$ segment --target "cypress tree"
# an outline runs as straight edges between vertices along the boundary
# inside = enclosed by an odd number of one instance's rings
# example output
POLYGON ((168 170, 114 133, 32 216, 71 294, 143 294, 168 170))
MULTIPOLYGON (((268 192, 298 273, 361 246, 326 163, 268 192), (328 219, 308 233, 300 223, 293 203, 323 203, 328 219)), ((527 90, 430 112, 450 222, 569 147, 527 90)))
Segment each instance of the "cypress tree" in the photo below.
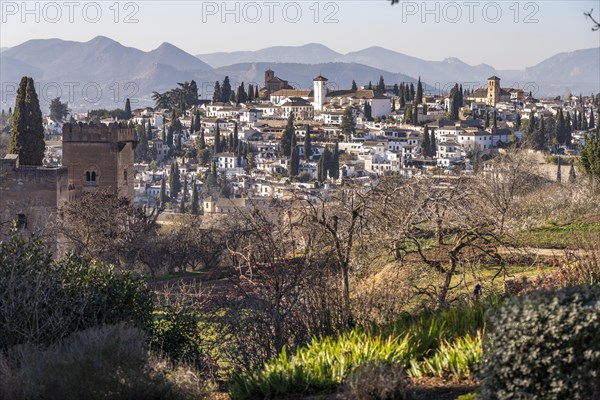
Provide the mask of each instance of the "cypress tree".
POLYGON ((517 113, 515 121, 514 128, 515 131, 519 131, 521 128, 521 117, 520 113, 517 113))
POLYGON ((161 180, 161 185, 158 199, 160 208, 164 208, 167 202, 166 189, 166 182, 164 176, 163 176, 161 180))
POLYGON ((294 145, 291 153, 290 164, 290 170, 289 175, 290 177, 294 177, 298 176, 299 172, 299 156, 298 147, 294 145))
POLYGON ((571 144, 572 136, 572 124, 571 117, 569 112, 566 113, 565 122, 565 140, 564 144, 567 145, 567 146, 571 144))
POLYGON ((254 101, 254 88, 252 84, 249 84, 248 89, 248 102, 250 102, 250 103, 254 101))
POLYGON ((290 112, 288 119, 287 124, 280 141, 280 147, 281 155, 287 157, 291 156, 292 146, 294 139, 295 134, 294 121, 294 113, 290 112))
POLYGON ((574 163, 571 163, 569 174, 568 183, 570 184, 574 184, 576 181, 576 174, 574 166, 574 163))
POLYGON ((435 130, 432 130, 430 133, 430 155, 432 158, 436 157, 437 146, 435 136, 435 130))
POLYGON ((237 152, 237 151, 239 144, 238 124, 236 121, 234 124, 233 140, 232 145, 232 151, 237 152))
POLYGON ((414 85, 411 81, 410 88, 409 97, 411 100, 415 98, 415 90, 414 85))
POLYGON ((566 125, 564 115, 562 109, 559 109, 557 113, 556 121, 555 126, 555 137, 559 144, 564 144, 566 139, 566 125))
POLYGON ((19 155, 19 163, 23 165, 42 165, 45 151, 44 130, 39 102, 35 89, 33 79, 29 77, 22 77, 18 90, 11 125, 11 139, 8 152, 19 155))
POLYGON ((490 120, 489 113, 486 109, 485 113, 484 128, 489 128, 490 124, 490 120))
POLYGON ((220 102, 222 101, 222 94, 221 85, 219 81, 216 81, 215 83, 213 95, 213 103, 220 102))
POLYGON ((590 111, 589 126, 588 124, 589 129, 591 129, 595 128, 595 120, 594 115, 593 108, 591 108, 590 111))
POLYGON ((306 124, 306 134, 304 140, 304 157, 305 161, 309 161, 311 156, 312 151, 311 130, 310 125, 306 124))
POLYGON ((200 113, 199 109, 197 109, 195 114, 194 123, 194 132, 198 132, 201 131, 201 120, 200 113))
POLYGON ((424 158, 426 158, 429 156, 431 147, 430 140, 429 130, 427 125, 425 125, 423 137, 423 139, 421 143, 421 153, 424 158))
POLYGON ((124 119, 128 120, 131 119, 132 115, 132 112, 129 98, 126 99, 124 114, 124 119))
POLYGON ((167 141, 167 137, 165 124, 162 125, 161 140, 166 144, 167 141))
POLYGON ((216 125, 216 127, 214 139, 214 153, 217 154, 221 152, 221 140, 220 135, 219 120, 217 120, 216 125))
POLYGON ((414 103, 414 109, 411 116, 412 116, 412 125, 417 126, 418 124, 418 104, 414 103))
POLYGON ((170 197, 174 200, 177 198, 181 190, 180 172, 179 171, 177 162, 176 162, 171 165, 170 183, 169 181, 170 187, 170 197))
POLYGON ((352 82, 352 85, 351 90, 354 92, 356 92, 358 89, 357 85, 354 79, 352 82))
POLYGON ((231 100, 232 96, 232 92, 231 87, 230 80, 228 76, 225 76, 223 83, 221 87, 221 102, 225 103, 231 100))
POLYGON ((183 191, 179 209, 179 212, 183 214, 184 213, 186 212, 187 192, 187 178, 184 174, 184 180, 183 191))
POLYGON ((336 142, 332 156, 329 165, 329 176, 335 179, 339 179, 339 147, 338 142, 336 142))
POLYGON ((259 89, 258 84, 256 87, 255 85, 255 90, 254 99, 257 100, 260 98, 259 93, 259 89))
POLYGON ((423 91, 422 84, 419 76, 417 87, 416 96, 415 100, 417 104, 421 104, 422 103, 423 91))
POLYGON ((191 211, 193 215, 198 215, 199 211, 199 201, 197 188, 196 181, 195 177, 193 177, 192 192, 191 207, 191 211))
POLYGON ((561 178, 561 159, 559 155, 558 159, 557 174, 556 179, 557 177, 557 183, 561 184, 562 179, 561 178))

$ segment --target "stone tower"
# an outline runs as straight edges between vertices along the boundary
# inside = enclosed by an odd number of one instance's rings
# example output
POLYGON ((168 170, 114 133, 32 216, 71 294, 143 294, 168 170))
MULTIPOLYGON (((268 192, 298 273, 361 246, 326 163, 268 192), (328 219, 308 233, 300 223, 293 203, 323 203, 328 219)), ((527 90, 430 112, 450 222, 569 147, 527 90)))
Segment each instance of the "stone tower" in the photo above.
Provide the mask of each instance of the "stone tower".
POLYGON ((314 101, 313 105, 315 110, 322 110, 324 105, 327 92, 327 83, 328 79, 321 76, 319 76, 313 79, 313 93, 314 101))
POLYGON ((493 76, 488 78, 487 99, 487 105, 495 107, 497 103, 500 99, 500 78, 496 77, 497 76, 493 76))
POLYGON ((68 176, 69 188, 75 191, 76 196, 83 192, 95 191, 101 188, 117 191, 118 195, 133 200, 134 194, 134 150, 137 144, 135 136, 135 129, 123 123, 113 123, 109 125, 83 124, 64 124, 63 129, 63 166, 68 167, 68 176))
POLYGON ((265 72, 265 78, 264 87, 267 88, 269 87, 269 81, 270 81, 275 77, 275 73, 273 70, 269 69, 266 71, 265 72))

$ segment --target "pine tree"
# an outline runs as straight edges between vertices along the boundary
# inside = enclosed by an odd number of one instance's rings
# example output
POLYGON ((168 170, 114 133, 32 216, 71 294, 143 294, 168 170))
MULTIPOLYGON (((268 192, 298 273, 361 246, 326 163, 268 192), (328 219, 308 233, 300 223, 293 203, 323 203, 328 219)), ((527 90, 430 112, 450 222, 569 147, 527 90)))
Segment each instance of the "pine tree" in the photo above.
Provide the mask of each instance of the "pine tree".
POLYGON ((126 99, 124 114, 124 119, 127 120, 131 119, 132 115, 132 112, 129 98, 126 99))
POLYGON ((166 194, 166 182, 164 176, 163 176, 161 180, 161 184, 158 201, 159 201, 159 206, 160 208, 164 208, 168 200, 166 194))
POLYGON ((67 103, 62 103, 59 96, 51 100, 50 107, 50 118, 55 121, 61 121, 67 116, 69 112, 67 103))
POLYGON ((357 85, 354 79, 352 82, 352 85, 351 90, 354 92, 356 92, 358 89, 357 85))
POLYGON ((417 87, 416 96, 415 100, 417 104, 421 104, 422 103, 423 93, 422 82, 421 84, 420 75, 419 77, 417 87))
POLYGON ((312 152, 311 130, 310 125, 306 125, 306 132, 304 140, 304 157, 305 161, 309 161, 311 157, 312 153, 312 152))
POLYGON ((587 134, 585 137, 585 145, 581 148, 580 157, 581 167, 585 174, 595 179, 600 179, 600 138, 595 134, 587 134))
POLYGON ((14 111, 12 115, 11 132, 11 138, 8 153, 19 155, 19 163, 22 165, 42 165, 45 151, 44 132, 41 109, 40 109, 38 97, 35 90, 33 78, 28 77, 22 77, 16 99, 14 111))
POLYGON ((427 125, 425 125, 423 137, 423 139, 421 143, 421 153, 424 158, 425 158, 429 157, 430 153, 431 145, 430 140, 429 129, 427 125))
POLYGON ((194 216, 199 214, 199 201, 197 188, 196 181, 195 177, 193 177, 192 191, 191 206, 191 212, 194 216))

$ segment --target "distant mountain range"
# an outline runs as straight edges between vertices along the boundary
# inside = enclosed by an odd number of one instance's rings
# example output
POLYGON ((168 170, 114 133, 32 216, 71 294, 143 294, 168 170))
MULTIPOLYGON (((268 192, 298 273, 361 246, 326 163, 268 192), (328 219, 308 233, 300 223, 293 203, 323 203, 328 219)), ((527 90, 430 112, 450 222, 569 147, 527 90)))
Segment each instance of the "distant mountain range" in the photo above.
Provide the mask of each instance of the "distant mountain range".
POLYGON ((317 43, 298 47, 274 47, 252 52, 216 53, 194 56, 166 42, 149 52, 126 46, 106 37, 99 36, 87 42, 76 42, 57 39, 31 40, 17 46, 2 50, 0 65, 1 96, 10 103, 14 102, 14 87, 23 75, 32 76, 40 86, 39 93, 43 105, 58 95, 75 110, 122 107, 127 97, 138 100, 135 106, 151 105, 151 91, 163 92, 176 86, 177 82, 196 80, 202 95, 210 98, 213 83, 228 74, 234 87, 241 82, 263 85, 265 69, 272 68, 279 77, 289 81, 292 86, 300 88, 312 88, 312 77, 319 75, 326 75, 332 88, 349 88, 353 79, 359 85, 376 84, 382 75, 387 83, 414 82, 420 75, 426 89, 443 88, 450 82, 469 82, 484 86, 488 77, 495 74, 501 77, 503 86, 533 81, 539 86, 539 95, 564 94, 567 88, 575 93, 600 93, 600 47, 558 54, 523 71, 499 71, 488 65, 471 66, 455 58, 438 61, 427 61, 378 47, 373 47, 343 55, 317 43))
POLYGON ((567 89, 577 93, 600 92, 600 47, 558 54, 524 70, 498 70, 487 64, 471 66, 456 58, 447 58, 441 61, 428 61, 380 47, 372 47, 343 55, 320 44, 308 44, 303 46, 272 47, 252 52, 248 51, 240 52, 203 54, 196 56, 215 68, 234 63, 263 62, 294 62, 310 64, 316 62, 322 63, 333 62, 352 63, 366 65, 383 70, 415 77, 419 77, 430 85, 443 88, 453 82, 471 83, 471 86, 486 86, 488 77, 496 75, 502 78, 502 84, 508 86, 526 86, 534 90, 537 86, 539 95, 562 95, 567 89))
POLYGON ((0 47, 0 53, 8 49, 8 47, 0 47))

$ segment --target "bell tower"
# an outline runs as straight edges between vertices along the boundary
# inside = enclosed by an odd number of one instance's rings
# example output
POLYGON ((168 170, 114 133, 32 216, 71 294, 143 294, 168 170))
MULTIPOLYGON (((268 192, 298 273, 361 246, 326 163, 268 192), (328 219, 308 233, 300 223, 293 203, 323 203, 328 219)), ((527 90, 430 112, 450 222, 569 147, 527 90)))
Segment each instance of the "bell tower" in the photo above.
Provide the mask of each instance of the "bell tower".
POLYGON ((500 80, 497 76, 493 76, 488 78, 487 97, 487 105, 493 106, 495 107, 500 98, 500 80))
POLYGON ((328 79, 322 76, 319 76, 313 79, 313 94, 314 100, 313 105, 315 110, 322 110, 324 104, 328 89, 327 88, 327 83, 328 79))

